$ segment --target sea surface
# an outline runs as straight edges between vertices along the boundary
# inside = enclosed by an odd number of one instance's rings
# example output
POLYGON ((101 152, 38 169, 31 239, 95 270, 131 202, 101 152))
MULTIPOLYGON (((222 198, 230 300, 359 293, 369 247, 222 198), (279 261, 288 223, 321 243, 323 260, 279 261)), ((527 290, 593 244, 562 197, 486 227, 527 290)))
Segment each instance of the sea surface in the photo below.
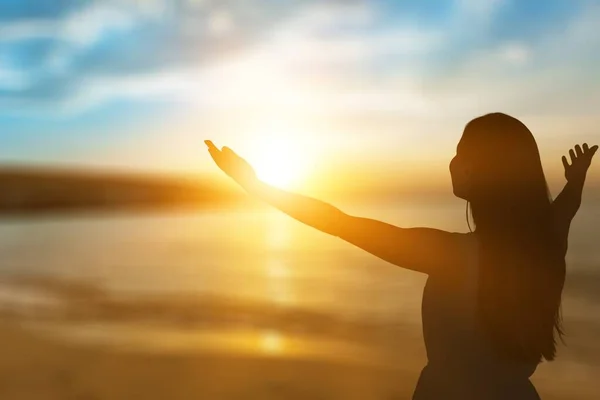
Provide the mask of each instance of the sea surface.
MULTIPOLYGON (((344 313, 395 318, 413 314, 419 306, 425 275, 393 266, 341 240, 309 228, 279 212, 266 208, 258 208, 166 213, 83 215, 69 217, 13 219, 0 220, 0 277, 19 275, 65 278, 92 282, 111 290, 134 292, 176 292, 209 293, 223 296, 258 299, 276 303, 344 313)), ((468 233, 464 204, 459 202, 347 207, 344 211, 357 215, 378 219, 404 227, 423 226, 468 233)), ((600 208, 584 205, 572 224, 567 258, 569 274, 575 276, 600 274, 600 208)))
MULTIPOLYGON (((419 328, 421 295, 426 276, 391 265, 341 240, 311 229, 275 210, 264 207, 233 209, 128 214, 122 213, 0 220, 0 307, 9 304, 37 304, 55 301, 45 291, 10 284, 15 277, 32 277, 90 283, 108 292, 131 296, 185 294, 265 304, 284 310, 288 308, 332 315, 341 319, 366 320, 384 324, 402 323, 419 328)), ((600 207, 584 204, 572 225, 569 243, 567 284, 564 294, 563 312, 567 334, 567 347, 561 349, 562 361, 540 369, 545 382, 571 382, 560 386, 570 390, 580 385, 594 385, 593 376, 600 371, 600 222, 600 207)), ((208 330, 192 338, 172 327, 156 328, 154 334, 147 328, 102 325, 96 322, 67 331, 70 340, 99 339, 114 342, 123 337, 147 347, 165 345, 165 341, 156 337, 170 337, 171 347, 217 346, 240 352, 259 346, 265 353, 277 353, 286 342, 287 350, 297 347, 324 354, 341 345, 339 353, 367 359, 368 344, 361 347, 313 335, 310 329, 294 337, 276 329, 256 331, 243 326, 214 335, 208 330), (240 342, 236 332, 242 332, 245 342, 240 342)), ((350 206, 342 207, 347 213, 378 219, 404 227, 432 227, 457 232, 468 232, 464 203, 456 201, 350 206)), ((58 331, 49 324, 39 330, 58 331)))

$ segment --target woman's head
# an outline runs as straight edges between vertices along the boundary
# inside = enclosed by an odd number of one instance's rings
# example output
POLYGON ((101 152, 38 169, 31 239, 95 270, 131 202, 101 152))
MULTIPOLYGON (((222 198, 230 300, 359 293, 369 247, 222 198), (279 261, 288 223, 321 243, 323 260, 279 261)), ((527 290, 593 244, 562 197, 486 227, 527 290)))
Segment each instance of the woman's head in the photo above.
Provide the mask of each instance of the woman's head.
POLYGON ((501 113, 492 113, 475 119, 467 124, 450 167, 455 195, 470 202, 480 246, 479 293, 479 310, 480 320, 496 348, 512 359, 537 360, 544 358, 551 360, 555 354, 555 332, 561 333, 559 312, 561 295, 565 276, 565 261, 555 233, 551 202, 536 142, 528 128, 517 119, 501 113))
POLYGON ((515 201, 524 194, 521 189, 531 184, 543 186, 544 196, 546 188, 539 152, 533 135, 523 123, 513 117, 500 113, 492 113, 474 119, 467 124, 457 148, 457 153, 450 165, 454 192, 459 197, 471 202, 508 201, 515 201))

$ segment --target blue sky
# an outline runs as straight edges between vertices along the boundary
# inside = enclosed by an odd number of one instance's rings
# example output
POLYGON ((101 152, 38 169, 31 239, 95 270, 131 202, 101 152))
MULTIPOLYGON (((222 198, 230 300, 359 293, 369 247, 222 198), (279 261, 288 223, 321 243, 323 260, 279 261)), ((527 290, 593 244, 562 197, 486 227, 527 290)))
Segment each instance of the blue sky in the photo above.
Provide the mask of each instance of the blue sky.
POLYGON ((399 169, 416 163, 445 170, 466 121, 488 111, 504 111, 520 118, 533 130, 549 168, 561 167, 559 156, 571 143, 600 140, 600 0, 430 0, 418 1, 388 0, 73 0, 0 0, 0 159, 6 162, 78 164, 160 170, 210 171, 201 142, 207 137, 243 150, 260 135, 296 135, 307 149, 318 149, 320 160, 335 158, 346 162, 395 165, 399 169))

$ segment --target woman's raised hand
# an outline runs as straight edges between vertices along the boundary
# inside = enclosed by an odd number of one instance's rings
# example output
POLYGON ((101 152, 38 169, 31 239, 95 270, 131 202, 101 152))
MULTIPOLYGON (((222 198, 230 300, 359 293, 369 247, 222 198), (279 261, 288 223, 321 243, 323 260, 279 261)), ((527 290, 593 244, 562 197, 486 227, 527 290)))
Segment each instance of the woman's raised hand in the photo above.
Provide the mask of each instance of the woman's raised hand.
POLYGON ((256 175, 254 170, 250 164, 228 147, 224 147, 220 150, 209 140, 205 140, 205 143, 212 158, 219 168, 223 171, 240 185, 246 185, 252 183, 256 180, 256 175))
POLYGON ((569 164, 566 156, 562 156, 562 162, 564 166, 566 179, 570 182, 582 182, 585 180, 587 172, 591 164, 592 158, 598 149, 598 145, 595 145, 590 148, 587 143, 583 143, 583 147, 576 145, 574 149, 570 149, 569 153, 571 160, 571 164, 569 164))

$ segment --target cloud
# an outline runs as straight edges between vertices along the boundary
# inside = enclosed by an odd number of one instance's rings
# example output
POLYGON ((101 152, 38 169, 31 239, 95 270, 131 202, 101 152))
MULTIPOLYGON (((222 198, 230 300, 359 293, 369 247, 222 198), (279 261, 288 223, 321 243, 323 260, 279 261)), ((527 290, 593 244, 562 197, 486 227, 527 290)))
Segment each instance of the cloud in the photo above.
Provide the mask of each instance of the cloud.
POLYGON ((26 21, 20 21, 9 23, 0 24, 0 41, 5 42, 26 40, 27 39, 42 37, 52 37, 56 35, 57 27, 55 21, 41 21, 33 20, 29 21, 25 20, 26 21))
POLYGON ((0 89, 7 89, 12 77, 11 90, 0 91, 5 105, 54 107, 75 112, 112 100, 123 98, 141 102, 155 99, 209 109, 295 109, 309 113, 328 113, 381 112, 424 117, 430 114, 468 114, 499 107, 536 112, 547 110, 573 111, 579 103, 573 97, 585 98, 597 105, 597 99, 590 92, 589 74, 580 75, 575 60, 588 60, 599 48, 600 40, 594 38, 594 29, 600 16, 592 6, 561 26, 547 26, 547 38, 535 39, 523 35, 506 40, 490 37, 488 28, 503 7, 510 7, 510 1, 455 0, 457 15, 447 15, 451 23, 417 24, 399 11, 393 18, 383 13, 375 1, 310 1, 269 8, 261 1, 186 1, 178 8, 160 0, 138 3, 132 1, 95 3, 53 21, 17 21, 0 28, 0 37, 14 41, 41 36, 59 38, 63 45, 56 45, 46 59, 44 74, 29 77, 12 69, 0 70, 0 89), (111 32, 117 37, 107 45, 102 42, 111 32), (478 40, 464 40, 466 34, 478 40), (472 17, 478 24, 466 23, 472 17))
POLYGON ((97 42, 107 32, 128 30, 135 26, 136 22, 136 17, 125 10, 114 7, 104 5, 96 2, 93 6, 73 14, 69 18, 62 22, 59 29, 60 33, 60 38, 71 43, 82 46, 89 46, 97 42))
POLYGON ((0 42, 20 41, 38 38, 50 38, 81 46, 89 46, 95 44, 106 32, 127 30, 132 28, 136 22, 136 17, 132 12, 120 7, 116 7, 109 2, 105 3, 97 2, 88 7, 73 11, 64 18, 51 20, 25 19, 0 25, 0 42))
POLYGON ((501 58, 512 64, 521 65, 527 63, 532 56, 531 51, 526 44, 516 42, 505 44, 500 50, 499 54, 500 58, 501 58))
POLYGON ((122 76, 136 80, 136 74, 144 75, 190 67, 198 68, 230 53, 246 47, 259 40, 259 36, 280 20, 289 10, 279 7, 262 8, 270 11, 257 16, 254 12, 265 0, 255 0, 246 2, 181 2, 176 4, 165 0, 99 0, 87 2, 86 5, 55 18, 33 19, 20 18, 0 25, 0 43, 9 44, 0 48, 0 60, 8 60, 8 64, 26 50, 20 45, 43 39, 46 48, 41 59, 33 65, 19 65, 24 74, 29 74, 30 86, 19 92, 7 91, 5 86, 0 86, 0 99, 6 105, 15 102, 20 108, 27 100, 33 109, 37 103, 44 107, 47 101, 58 104, 71 101, 64 96, 79 96, 79 92, 86 90, 85 85, 100 79, 106 81, 112 77, 120 81, 122 76), (49 96, 52 87, 56 88, 54 99, 49 96))
POLYGON ((228 11, 222 10, 214 10, 209 15, 206 29, 211 35, 218 36, 223 36, 228 34, 232 32, 235 28, 235 23, 232 15, 228 11))
POLYGON ((303 7, 296 10, 295 16, 286 21, 286 24, 295 28, 319 30, 325 28, 337 27, 352 28, 369 27, 378 21, 378 14, 373 4, 365 1, 349 1, 345 2, 333 1, 322 1, 320 2, 313 2, 303 7))
POLYGON ((502 7, 507 5, 508 1, 506 0, 455 0, 459 14, 465 19, 471 19, 471 23, 489 23, 495 15, 502 7))

